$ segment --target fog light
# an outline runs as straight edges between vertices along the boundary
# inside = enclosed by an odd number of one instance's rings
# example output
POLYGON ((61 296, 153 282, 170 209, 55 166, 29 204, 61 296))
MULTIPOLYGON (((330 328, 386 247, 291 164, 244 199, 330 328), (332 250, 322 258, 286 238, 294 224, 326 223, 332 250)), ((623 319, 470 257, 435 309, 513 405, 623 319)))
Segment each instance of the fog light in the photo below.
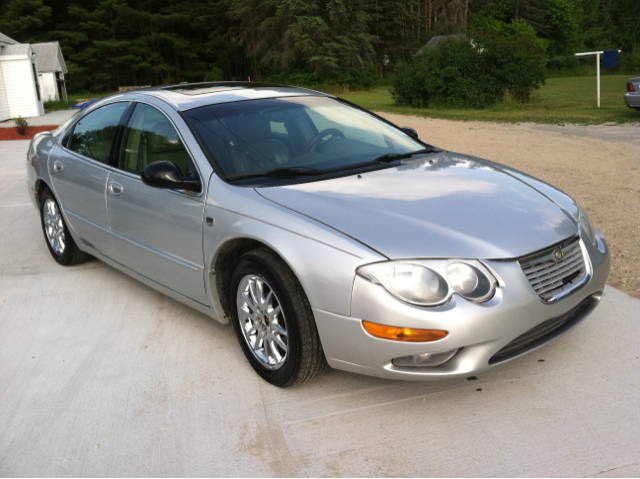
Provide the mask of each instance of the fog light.
POLYGON ((425 353, 395 358, 391 361, 395 366, 406 367, 429 367, 441 365, 448 361, 458 352, 460 348, 456 349, 432 353, 425 353))
POLYGON ((426 342, 439 340, 447 336, 449 332, 441 330, 430 330, 407 328, 398 327, 383 325, 366 321, 362 321, 364 327, 367 332, 373 336, 384 339, 411 342, 426 342))

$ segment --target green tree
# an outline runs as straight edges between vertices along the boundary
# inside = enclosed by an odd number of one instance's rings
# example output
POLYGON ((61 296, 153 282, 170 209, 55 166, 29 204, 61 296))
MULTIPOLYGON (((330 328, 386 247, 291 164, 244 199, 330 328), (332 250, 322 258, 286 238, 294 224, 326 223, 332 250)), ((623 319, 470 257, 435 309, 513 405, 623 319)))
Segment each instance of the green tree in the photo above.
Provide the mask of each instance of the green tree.
POLYGON ((373 57, 372 36, 368 31, 368 23, 369 17, 364 8, 364 0, 289 0, 285 1, 273 0, 238 0, 231 5, 229 13, 230 17, 239 23, 232 30, 235 39, 245 47, 247 54, 255 64, 265 67, 292 68, 296 66, 310 69, 315 72, 330 75, 342 67, 361 65, 373 57))
POLYGON ((373 45, 376 51, 377 60, 380 64, 386 54, 392 62, 403 59, 408 60, 423 44, 422 39, 427 30, 424 15, 423 2, 419 0, 400 2, 396 0, 379 0, 369 3, 367 11, 369 15, 369 31, 373 36, 373 45))
POLYGON ((43 0, 6 0, 0 3, 0 31, 20 42, 29 42, 43 33, 48 25, 52 12, 52 8, 43 4, 43 0))
POLYGON ((526 23, 532 27, 538 37, 548 40, 548 53, 552 56, 573 54, 581 43, 580 32, 580 25, 583 17, 582 0, 492 0, 484 5, 474 20, 474 26, 481 27, 485 22, 497 21, 509 24, 513 21, 526 23))
POLYGON ((549 47, 548 52, 551 56, 558 55, 568 55, 576 52, 579 46, 580 40, 580 20, 583 14, 582 9, 576 0, 548 0, 547 8, 549 13, 547 21, 548 26, 543 37, 549 40, 549 47))
POLYGON ((470 33, 493 22, 509 25, 513 22, 528 24, 538 37, 548 42, 548 56, 563 58, 580 49, 622 49, 625 54, 640 56, 640 0, 228 0, 0 0, 0 31, 22 42, 59 40, 69 71, 69 91, 85 89, 97 91, 111 90, 124 85, 163 84, 182 81, 201 81, 205 78, 280 78, 284 81, 346 83, 354 87, 368 85, 375 79, 384 58, 389 58, 391 65, 400 60, 409 61, 415 52, 435 34, 470 33), (213 64, 223 72, 212 71, 213 64))

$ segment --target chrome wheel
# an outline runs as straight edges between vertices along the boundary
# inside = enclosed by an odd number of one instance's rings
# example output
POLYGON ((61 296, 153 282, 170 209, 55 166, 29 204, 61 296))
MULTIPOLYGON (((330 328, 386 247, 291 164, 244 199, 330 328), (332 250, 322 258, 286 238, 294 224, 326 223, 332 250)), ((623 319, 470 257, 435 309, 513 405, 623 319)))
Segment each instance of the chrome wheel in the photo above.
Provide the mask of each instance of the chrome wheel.
POLYGON ((66 241, 64 230, 64 223, 59 208, 55 201, 48 197, 43 204, 43 218, 45 233, 49 243, 54 252, 58 255, 65 253, 66 241))
POLYGON ((288 350, 288 334, 284 314, 279 300, 270 285, 260 275, 248 275, 243 277, 238 286, 237 295, 237 307, 239 323, 245 339, 254 356, 265 368, 273 370, 281 367, 287 358, 288 350))

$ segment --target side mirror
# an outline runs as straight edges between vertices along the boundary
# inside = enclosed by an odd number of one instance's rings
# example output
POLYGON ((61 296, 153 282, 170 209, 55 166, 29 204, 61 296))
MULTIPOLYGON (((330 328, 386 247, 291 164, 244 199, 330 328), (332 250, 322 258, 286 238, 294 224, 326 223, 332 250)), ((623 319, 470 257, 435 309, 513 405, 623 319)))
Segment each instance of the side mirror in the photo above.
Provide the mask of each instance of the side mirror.
POLYGON ((145 185, 156 188, 175 190, 181 190, 198 192, 201 188, 200 181, 196 175, 186 177, 182 176, 180 170, 174 163, 166 161, 162 161, 147 165, 143 170, 141 174, 142 181, 145 185))
POLYGON ((415 139, 420 139, 416 130, 410 127, 401 127, 400 130, 415 139))

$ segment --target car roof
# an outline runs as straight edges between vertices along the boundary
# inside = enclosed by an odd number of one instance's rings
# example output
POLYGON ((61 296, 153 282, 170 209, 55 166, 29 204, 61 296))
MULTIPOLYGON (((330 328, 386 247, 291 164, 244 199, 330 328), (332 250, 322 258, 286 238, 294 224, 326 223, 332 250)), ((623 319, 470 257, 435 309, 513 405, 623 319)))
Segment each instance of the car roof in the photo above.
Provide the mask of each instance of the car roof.
POLYGON ((123 95, 135 94, 150 95, 161 99, 173 106, 177 111, 183 111, 207 105, 268 98, 304 96, 322 96, 331 97, 331 95, 300 87, 276 84, 253 82, 208 82, 204 83, 191 83, 143 88, 128 92, 123 95))

